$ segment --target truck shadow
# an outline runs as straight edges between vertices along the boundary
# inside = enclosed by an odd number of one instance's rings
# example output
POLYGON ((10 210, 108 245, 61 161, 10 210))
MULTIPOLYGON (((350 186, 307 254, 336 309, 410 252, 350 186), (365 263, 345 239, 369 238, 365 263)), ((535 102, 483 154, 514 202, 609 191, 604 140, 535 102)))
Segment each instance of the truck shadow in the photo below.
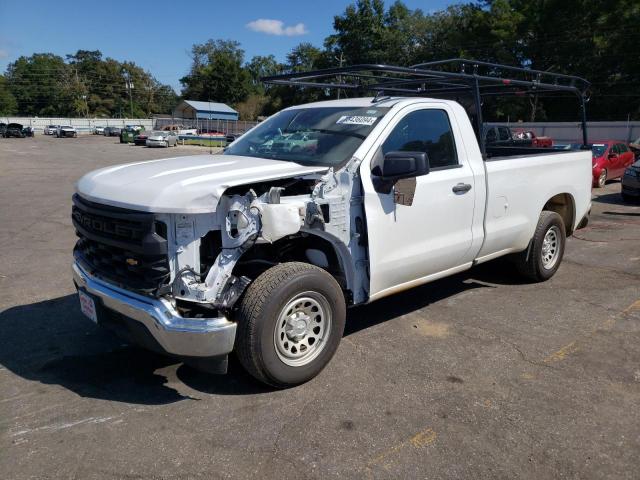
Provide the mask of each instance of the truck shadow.
MULTIPOLYGON (((55 299, 13 307, 0 313, 0 365, 23 378, 49 385, 60 385, 83 397, 146 405, 161 405, 193 399, 170 386, 176 379, 169 380, 162 372, 164 368, 179 365, 176 371, 177 380, 198 392, 220 395, 237 395, 266 393, 272 391, 251 378, 240 366, 234 356, 230 356, 229 373, 221 376, 204 373, 184 365, 177 359, 126 345, 110 333, 92 324, 80 314, 76 295, 69 295, 55 299)), ((491 267, 482 267, 429 284, 409 290, 371 304, 348 310, 346 336, 472 289, 481 288, 495 288, 491 283, 499 279, 506 284, 511 277, 508 271, 496 270, 495 262, 491 267)))
POLYGON ((233 378, 201 374, 181 364, 179 360, 127 345, 109 332, 94 325, 80 314, 76 295, 69 295, 51 300, 13 307, 0 313, 0 365, 23 378, 49 385, 60 385, 83 397, 146 405, 162 405, 192 399, 171 387, 171 382, 161 370, 179 364, 177 375, 185 379, 185 384, 195 383, 196 389, 218 394, 238 394, 268 391, 251 378, 232 362, 230 370, 233 378), (210 384, 209 389, 204 389, 204 377, 210 384))

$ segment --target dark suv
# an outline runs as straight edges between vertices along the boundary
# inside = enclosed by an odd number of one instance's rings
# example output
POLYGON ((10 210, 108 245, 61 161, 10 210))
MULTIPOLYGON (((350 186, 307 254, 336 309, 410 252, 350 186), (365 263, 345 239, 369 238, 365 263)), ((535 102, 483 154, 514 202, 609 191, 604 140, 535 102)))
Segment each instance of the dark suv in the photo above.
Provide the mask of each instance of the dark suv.
POLYGON ((26 136, 23 130, 23 125, 16 123, 9 123, 6 128, 3 135, 6 138, 14 137, 17 138, 23 138, 26 136))

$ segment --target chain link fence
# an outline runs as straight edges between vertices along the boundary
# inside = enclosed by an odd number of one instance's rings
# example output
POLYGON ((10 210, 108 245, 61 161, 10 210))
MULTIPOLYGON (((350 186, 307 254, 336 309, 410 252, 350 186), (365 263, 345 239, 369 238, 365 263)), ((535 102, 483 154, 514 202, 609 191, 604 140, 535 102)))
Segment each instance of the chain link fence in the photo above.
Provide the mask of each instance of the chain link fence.
POLYGON ((205 119, 181 118, 172 117, 168 118, 162 117, 156 117, 154 120, 154 129, 161 129, 166 126, 173 125, 179 125, 191 129, 196 128, 199 134, 218 133, 225 135, 233 135, 237 136, 244 133, 259 123, 254 121, 243 121, 227 120, 205 119))

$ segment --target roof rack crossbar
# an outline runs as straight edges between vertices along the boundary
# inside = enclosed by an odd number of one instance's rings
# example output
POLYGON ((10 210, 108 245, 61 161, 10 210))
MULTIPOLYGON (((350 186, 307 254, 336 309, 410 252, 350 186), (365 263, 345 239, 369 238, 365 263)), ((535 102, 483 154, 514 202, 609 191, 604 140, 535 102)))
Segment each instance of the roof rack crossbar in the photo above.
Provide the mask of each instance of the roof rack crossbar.
MULTIPOLYGON (((292 72, 260 78, 265 83, 270 84, 327 89, 340 89, 364 92, 371 91, 379 98, 392 93, 401 96, 470 94, 474 97, 477 109, 481 106, 481 97, 489 95, 517 95, 559 92, 568 92, 578 97, 580 103, 584 141, 586 144, 586 105, 590 83, 586 80, 580 77, 533 69, 517 67, 461 58, 454 58, 446 60, 422 63, 407 67, 378 64, 362 64, 303 72, 292 72), (440 67, 454 67, 459 71, 448 71, 440 67)), ((476 117, 481 118, 480 110, 476 117)))
POLYGON ((540 78, 543 76, 548 76, 557 79, 564 79, 569 80, 573 83, 582 83, 589 86, 589 82, 585 79, 580 77, 541 70, 498 64, 494 63, 462 58, 453 58, 451 59, 428 62, 412 65, 411 68, 419 68, 439 66, 456 64, 489 67, 503 70, 523 73, 528 74, 534 74, 540 78))
MULTIPOLYGON (((443 71, 420 68, 411 68, 386 65, 362 64, 348 67, 335 68, 305 72, 294 72, 272 76, 263 77, 262 81, 268 84, 275 84, 324 88, 353 88, 346 85, 354 85, 346 82, 345 76, 355 81, 362 79, 379 80, 373 89, 379 88, 381 82, 387 82, 390 87, 394 82, 419 83, 423 82, 435 83, 453 80, 463 80, 468 82, 470 91, 476 79, 482 84, 511 85, 517 85, 534 89, 541 88, 569 91, 584 95, 589 84, 585 79, 547 72, 542 72, 538 79, 532 80, 526 80, 496 76, 443 71), (342 81, 339 85, 334 82, 310 82, 314 79, 319 80, 331 77, 341 75, 342 81), (541 82, 542 74, 549 76, 554 79, 554 83, 541 82), (571 79, 569 85, 557 83, 559 78, 571 79), (398 74, 410 77, 405 79, 397 76, 398 74), (384 76, 389 73, 397 75, 393 77, 384 76), (581 83, 583 88, 578 88, 577 83, 581 83)), ((496 64, 488 64, 510 70, 523 71, 529 73, 538 71, 523 69, 516 67, 500 66, 496 64)), ((368 88, 367 83, 355 83, 358 88, 368 88)), ((444 64, 445 60, 437 63, 444 64)))

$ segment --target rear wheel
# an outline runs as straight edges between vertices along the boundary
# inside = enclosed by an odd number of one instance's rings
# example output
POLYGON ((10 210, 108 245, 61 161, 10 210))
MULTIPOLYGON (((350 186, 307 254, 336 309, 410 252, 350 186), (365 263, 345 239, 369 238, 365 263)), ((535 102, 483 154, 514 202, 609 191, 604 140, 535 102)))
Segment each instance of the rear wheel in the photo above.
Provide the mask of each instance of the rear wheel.
POLYGON ((344 330, 346 311, 344 296, 340 287, 332 276, 325 271, 310 264, 291 262, 275 266, 260 275, 248 288, 242 299, 237 313, 238 329, 236 339, 236 352, 241 363, 248 372, 257 379, 270 385, 281 388, 301 384, 316 376, 328 363, 336 351, 344 330))
POLYGON ((540 216, 535 232, 528 249, 516 256, 516 266, 519 272, 526 278, 535 282, 539 282, 547 280, 555 274, 559 267, 563 257, 566 240, 565 226, 561 216, 555 212, 543 211, 540 216))
POLYGON ((607 176, 608 174, 606 169, 603 169, 600 174, 597 181, 597 187, 599 188, 603 188, 605 185, 607 180, 607 176))

